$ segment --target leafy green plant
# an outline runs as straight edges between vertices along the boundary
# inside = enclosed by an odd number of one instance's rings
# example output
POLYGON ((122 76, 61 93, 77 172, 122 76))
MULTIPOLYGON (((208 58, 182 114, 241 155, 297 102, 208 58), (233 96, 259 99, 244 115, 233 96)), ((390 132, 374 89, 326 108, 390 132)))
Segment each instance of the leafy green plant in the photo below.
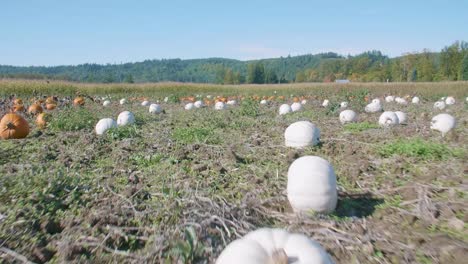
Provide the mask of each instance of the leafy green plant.
POLYGON ((128 126, 124 126, 113 128, 112 128, 106 131, 106 135, 108 139, 115 140, 121 140, 127 138, 135 138, 140 136, 140 132, 137 126, 135 125, 126 125, 128 126))
POLYGON ((212 143, 216 141, 212 138, 214 134, 212 130, 213 129, 202 127, 186 127, 184 128, 177 128, 173 131, 172 138, 177 141, 184 144, 189 144, 199 142, 205 142, 209 141, 212 143))
POLYGON ((61 131, 78 131, 84 129, 93 129, 94 126, 98 119, 93 113, 85 108, 79 108, 75 107, 73 108, 67 108, 61 111, 54 112, 48 127, 52 130, 61 131))
POLYGON ((184 263, 196 263, 196 261, 202 259, 205 251, 205 247, 200 243, 199 244, 198 238, 195 231, 192 227, 187 227, 184 232, 185 240, 179 241, 177 242, 170 252, 170 256, 182 261, 184 263))
POLYGON ((246 99, 242 101, 239 108, 239 114, 243 116, 257 117, 259 114, 259 103, 251 99, 246 99))
POLYGON ((457 149, 451 149, 444 144, 427 141, 420 139, 402 139, 381 145, 378 149, 378 153, 384 157, 389 157, 395 155, 401 155, 409 157, 416 157, 425 160, 441 160, 446 159, 450 157, 459 157, 463 155, 463 150, 457 149))
POLYGON ((367 122, 362 122, 360 123, 349 123, 345 125, 344 124, 344 129, 347 131, 355 133, 361 132, 366 130, 379 128, 380 127, 376 124, 367 122))

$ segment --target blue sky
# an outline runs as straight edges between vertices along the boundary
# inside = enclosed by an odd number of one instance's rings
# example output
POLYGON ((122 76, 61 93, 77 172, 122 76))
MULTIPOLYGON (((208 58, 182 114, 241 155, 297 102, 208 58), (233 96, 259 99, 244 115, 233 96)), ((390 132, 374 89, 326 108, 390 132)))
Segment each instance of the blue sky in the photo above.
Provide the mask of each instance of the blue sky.
POLYGON ((333 51, 346 55, 377 49, 391 56, 398 56, 405 52, 421 51, 424 47, 436 52, 456 40, 468 40, 468 0, 346 0, 310 1, 238 0, 232 1, 174 0, 170 1, 102 0, 4 0, 0 5, 0 65, 71 65, 83 63, 115 63, 141 61, 146 59, 223 57, 243 60, 333 51))

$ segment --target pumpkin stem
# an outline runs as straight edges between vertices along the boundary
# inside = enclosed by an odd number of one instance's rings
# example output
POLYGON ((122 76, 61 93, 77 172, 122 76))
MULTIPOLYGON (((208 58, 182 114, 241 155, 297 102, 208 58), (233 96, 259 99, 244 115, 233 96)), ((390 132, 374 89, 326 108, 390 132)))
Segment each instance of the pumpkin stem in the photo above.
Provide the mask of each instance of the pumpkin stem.
POLYGON ((288 257, 284 249, 277 249, 272 253, 267 262, 267 264, 288 264, 288 257))
POLYGON ((11 122, 8 122, 5 129, 6 131, 7 129, 10 130, 15 129, 15 125, 11 122))

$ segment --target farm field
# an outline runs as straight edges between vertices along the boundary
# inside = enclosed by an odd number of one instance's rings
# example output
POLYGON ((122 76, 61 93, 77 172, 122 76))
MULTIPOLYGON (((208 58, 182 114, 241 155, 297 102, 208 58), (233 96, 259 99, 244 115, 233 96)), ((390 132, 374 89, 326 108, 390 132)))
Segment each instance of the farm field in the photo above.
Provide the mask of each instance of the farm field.
POLYGON ((58 102, 55 110, 46 110, 50 120, 45 128, 39 129, 32 114, 21 113, 29 123, 30 133, 25 139, 0 140, 0 262, 23 261, 61 263, 213 263, 230 242, 260 227, 273 227, 304 234, 320 243, 336 263, 464 263, 468 254, 468 114, 468 82, 424 83, 355 83, 349 84, 215 85, 166 83, 156 84, 80 84, 60 82, 0 80, 0 117, 10 112, 15 99, 22 98, 26 108, 38 100, 56 95, 58 102), (295 214, 289 203, 286 192, 288 168, 295 159, 307 155, 319 156, 330 162, 336 173, 339 199, 336 210, 329 214, 295 214), (285 146, 284 131, 291 123, 309 120, 320 129, 320 145, 299 149, 285 146), (408 117, 407 123, 384 129, 378 125, 380 113, 365 113, 364 108, 373 98, 380 98, 385 111, 404 111, 408 117), (111 129, 99 136, 94 131, 96 123, 103 118, 116 118, 123 111, 131 111, 135 117, 135 124, 111 129), (184 106, 192 97, 212 103, 217 96, 237 99, 237 104, 220 111, 214 110, 214 104, 199 109, 185 110, 184 106), (457 127, 442 137, 441 133, 430 129, 432 116, 446 112, 457 119, 457 127), (358 123, 341 125, 339 117, 341 101, 349 102, 348 108, 358 112, 358 123), (294 98, 307 100, 301 111, 279 116, 278 111, 281 104, 293 102, 294 98), (445 96, 453 96, 457 101, 443 110, 433 109, 434 102, 445 96), (408 96, 408 105, 384 102, 385 95, 408 96), (161 105, 163 112, 155 115, 140 103, 144 100, 161 105), (73 106, 73 99, 80 94, 85 100, 84 106, 73 106), (410 103, 413 95, 422 99, 418 105, 410 103), (260 104, 259 99, 272 97, 268 104, 260 104), (324 99, 331 101, 327 107, 321 106, 324 99), (105 99, 111 100, 110 106, 102 106, 105 99), (121 98, 128 99, 124 105, 118 104, 121 98))

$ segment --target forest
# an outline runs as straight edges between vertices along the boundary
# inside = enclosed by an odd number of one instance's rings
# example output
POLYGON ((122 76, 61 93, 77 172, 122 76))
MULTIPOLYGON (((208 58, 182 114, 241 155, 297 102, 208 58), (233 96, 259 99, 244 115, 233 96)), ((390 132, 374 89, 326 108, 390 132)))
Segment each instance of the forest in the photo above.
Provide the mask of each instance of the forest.
POLYGON ((412 53, 407 53, 395 58, 391 58, 376 50, 353 56, 344 56, 333 52, 247 61, 221 58, 193 59, 188 60, 176 59, 146 60, 142 62, 103 65, 95 64, 85 64, 70 66, 39 66, 23 67, 4 65, 0 65, 0 78, 42 79, 105 83, 135 83, 172 81, 177 82, 232 84, 248 84, 307 82, 333 82, 338 79, 347 79, 353 82, 423 82, 468 80, 468 42, 462 41, 457 41, 438 52, 432 52, 428 50, 412 53))

